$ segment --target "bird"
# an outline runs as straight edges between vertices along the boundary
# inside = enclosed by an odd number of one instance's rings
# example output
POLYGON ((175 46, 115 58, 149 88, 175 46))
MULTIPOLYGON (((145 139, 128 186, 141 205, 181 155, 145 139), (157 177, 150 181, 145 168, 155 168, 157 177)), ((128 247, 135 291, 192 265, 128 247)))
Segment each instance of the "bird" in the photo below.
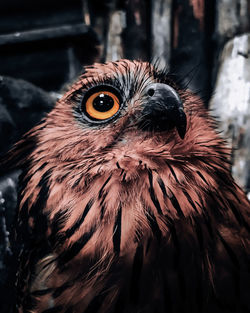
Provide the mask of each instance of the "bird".
POLYGON ((230 150, 218 130, 217 122, 207 109, 198 95, 181 86, 172 74, 152 63, 122 59, 115 62, 97 63, 85 67, 83 73, 40 123, 23 136, 10 152, 6 164, 21 168, 19 200, 13 244, 16 248, 15 258, 17 265, 15 276, 15 312, 50 313, 123 313, 175 313, 250 312, 249 295, 249 202, 244 192, 236 183, 230 174, 230 150))

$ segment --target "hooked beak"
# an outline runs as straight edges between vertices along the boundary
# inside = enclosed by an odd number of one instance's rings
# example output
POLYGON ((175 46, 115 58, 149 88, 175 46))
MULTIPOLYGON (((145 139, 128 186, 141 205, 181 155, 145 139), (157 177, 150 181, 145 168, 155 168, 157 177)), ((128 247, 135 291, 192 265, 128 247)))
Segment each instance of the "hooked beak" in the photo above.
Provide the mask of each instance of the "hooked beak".
POLYGON ((182 102, 178 94, 173 88, 166 84, 158 83, 154 83, 149 86, 146 91, 146 96, 147 100, 144 108, 141 115, 143 115, 141 125, 145 124, 145 120, 147 121, 146 126, 146 130, 166 131, 171 129, 176 128, 179 135, 181 139, 184 139, 186 132, 187 121, 182 102))

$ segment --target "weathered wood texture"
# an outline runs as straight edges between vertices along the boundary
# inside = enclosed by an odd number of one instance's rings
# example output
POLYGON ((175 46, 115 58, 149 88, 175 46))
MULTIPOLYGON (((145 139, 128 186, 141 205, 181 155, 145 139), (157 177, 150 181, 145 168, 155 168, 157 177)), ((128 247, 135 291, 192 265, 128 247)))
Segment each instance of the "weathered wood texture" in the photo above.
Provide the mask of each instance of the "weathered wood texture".
POLYGON ((62 40, 67 41, 75 37, 81 36, 85 34, 89 31, 88 27, 82 23, 78 24, 70 25, 63 25, 51 28, 36 29, 32 30, 24 31, 20 32, 16 32, 13 34, 6 34, 0 35, 0 47, 3 46, 7 47, 13 45, 23 44, 33 42, 52 40, 62 40))
POLYGON ((151 41, 152 39, 151 46, 151 55, 152 59, 157 59, 160 67, 165 67, 169 66, 171 54, 171 35, 172 13, 172 0, 162 0, 160 1, 152 1, 151 20, 151 41))
POLYGON ((81 22, 82 20, 81 0, 59 0, 61 1, 53 0, 36 0, 35 2, 32 0, 8 0, 6 1, 2 0, 0 3, 0 34, 4 34, 24 31, 32 29, 37 29, 45 27, 54 27, 66 24, 73 24, 81 22))
POLYGON ((83 0, 85 11, 88 12, 90 24, 97 33, 101 39, 100 56, 99 60, 102 61, 109 60, 114 61, 121 58, 135 59, 148 60, 150 56, 150 10, 149 1, 142 0, 126 1, 105 1, 101 2, 95 1, 83 0))
MULTIPOLYGON (((211 91, 211 82, 210 78, 212 71, 211 63, 213 59, 213 54, 211 50, 212 31, 213 27, 211 22, 213 18, 214 1, 200 0, 201 1, 171 0, 156 0, 146 1, 137 0, 133 1, 120 1, 109 10, 110 17, 106 47, 106 52, 102 59, 109 60, 116 60, 123 57, 132 59, 151 60, 157 60, 160 67, 168 67, 171 71, 179 74, 182 76, 184 84, 194 91, 198 91, 202 90, 202 95, 208 97, 211 91)), ((102 19, 106 20, 107 16, 103 12, 102 19)))
POLYGON ((126 13, 126 26, 123 31, 122 36, 123 42, 124 56, 129 59, 133 59, 148 60, 150 56, 150 10, 149 1, 141 0, 137 0, 131 1, 125 1, 123 6, 126 13))
POLYGON ((124 52, 122 40, 122 34, 126 26, 126 19, 125 12, 122 10, 117 10, 112 13, 110 20, 108 36, 107 41, 107 54, 106 56, 107 60, 111 60, 114 61, 119 59, 124 58, 124 52))
POLYGON ((232 173, 237 183, 241 186, 248 192, 250 192, 250 73, 250 0, 222 0, 216 2, 215 13, 215 22, 214 37, 215 43, 213 69, 213 79, 215 83, 213 96, 210 102, 210 107, 220 121, 219 125, 227 138, 229 146, 232 148, 232 173))
POLYGON ((216 84, 213 97, 210 103, 210 107, 213 111, 220 121, 220 126, 224 135, 228 138, 228 143, 232 149, 232 173, 237 182, 248 192, 250 191, 250 34, 244 34, 231 39, 224 47, 220 59, 220 64, 217 76, 216 84))
POLYGON ((201 94, 201 96, 207 99, 211 91, 210 77, 212 68, 211 63, 213 54, 212 49, 211 39, 212 25, 210 21, 213 17, 213 1, 199 0, 198 1, 192 0, 180 0, 178 1, 173 1, 172 45, 171 58, 170 64, 172 71, 176 72, 182 76, 184 84, 190 89, 201 94))
MULTIPOLYGON (((134 1, 118 1, 117 6, 113 10, 110 16, 109 26, 107 40, 107 53, 105 59, 114 61, 120 58, 124 58, 157 61, 158 65, 162 67, 169 66, 171 51, 171 32, 172 10, 172 0, 150 1, 136 0, 134 1)), ((104 15, 102 19, 107 19, 104 15)))
POLYGON ((91 0, 82 0, 83 8, 84 20, 86 24, 90 26, 94 30, 97 35, 99 39, 99 43, 98 50, 99 48, 99 53, 94 61, 104 62, 107 57, 107 44, 109 28, 109 23, 111 14, 115 8, 115 1, 111 1, 103 0, 105 1, 91 0))
POLYGON ((220 42, 224 42, 238 34, 243 33, 248 31, 250 26, 250 0, 221 0, 216 2, 216 8, 215 31, 217 38, 220 42))

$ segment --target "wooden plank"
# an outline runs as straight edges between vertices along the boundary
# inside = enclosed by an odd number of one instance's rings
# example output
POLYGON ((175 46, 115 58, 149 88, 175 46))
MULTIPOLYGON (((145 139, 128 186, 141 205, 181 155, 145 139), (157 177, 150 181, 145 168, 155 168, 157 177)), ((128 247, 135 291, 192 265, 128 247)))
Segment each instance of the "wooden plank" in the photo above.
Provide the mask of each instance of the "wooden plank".
POLYGON ((151 32, 151 60, 157 60, 161 68, 168 66, 170 61, 171 45, 171 27, 172 19, 171 21, 172 10, 172 0, 152 0, 151 27, 152 27, 151 32))
POLYGON ((102 1, 94 0, 82 0, 83 4, 84 19, 86 24, 90 25, 91 27, 97 35, 99 40, 98 51, 99 49, 99 55, 95 59, 96 62, 105 62, 107 59, 108 34, 109 32, 110 17, 116 6, 116 0, 106 0, 102 1))
POLYGON ((131 59, 137 59, 145 61, 149 60, 150 56, 150 37, 151 31, 150 26, 150 8, 149 1, 141 0, 134 1, 125 1, 124 7, 126 14, 126 26, 123 31, 122 36, 124 51, 124 57, 131 59))
POLYGON ((217 37, 216 39, 219 43, 223 43, 234 36, 238 34, 246 32, 250 30, 250 0, 221 0, 216 2, 216 9, 215 32, 217 37))
POLYGON ((211 64, 213 59, 213 54, 211 40, 212 35, 210 27, 213 14, 212 0, 179 0, 173 2, 173 16, 171 66, 171 70, 182 77, 184 85, 193 91, 197 92, 202 91, 201 95, 206 98, 210 93, 210 77, 212 68, 211 64), (210 6, 208 11, 208 2, 210 6))
POLYGON ((232 173, 238 184, 250 193, 250 107, 250 34, 244 34, 235 37, 226 44, 221 55, 219 68, 214 95, 210 103, 210 107, 215 115, 219 117, 220 126, 232 149, 232 173))
POLYGON ((111 15, 108 34, 107 43, 107 49, 106 60, 109 61, 115 61, 124 58, 124 50, 122 42, 122 34, 126 26, 126 15, 125 11, 121 10, 115 10, 111 15))
POLYGON ((89 31, 89 27, 81 23, 82 24, 68 25, 64 25, 56 27, 40 29, 30 30, 28 31, 18 32, 10 34, 0 35, 0 47, 28 43, 38 41, 43 41, 59 39, 66 40, 64 39, 69 38, 78 37, 85 34, 89 31))
POLYGON ((232 149, 231 162, 232 160, 232 173, 237 183, 247 191, 250 197, 250 148, 249 144, 250 140, 250 56, 250 37, 249 33, 250 29, 250 0, 221 0, 216 2, 215 9, 216 13, 214 39, 216 43, 216 47, 214 61, 214 72, 215 88, 214 95, 210 102, 210 107, 218 117, 220 122, 220 126, 224 135, 227 139, 229 145, 232 149))

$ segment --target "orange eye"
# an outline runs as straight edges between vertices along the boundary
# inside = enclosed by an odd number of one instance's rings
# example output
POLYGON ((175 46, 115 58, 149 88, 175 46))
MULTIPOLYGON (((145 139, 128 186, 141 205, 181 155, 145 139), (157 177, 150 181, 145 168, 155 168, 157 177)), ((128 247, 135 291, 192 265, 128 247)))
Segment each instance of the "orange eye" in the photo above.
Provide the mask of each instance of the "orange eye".
POLYGON ((99 91, 92 94, 92 95, 87 98, 85 105, 85 111, 87 114, 91 119, 100 120, 105 120, 110 118, 117 113, 120 107, 120 102, 117 96, 113 93, 109 91, 99 91))

